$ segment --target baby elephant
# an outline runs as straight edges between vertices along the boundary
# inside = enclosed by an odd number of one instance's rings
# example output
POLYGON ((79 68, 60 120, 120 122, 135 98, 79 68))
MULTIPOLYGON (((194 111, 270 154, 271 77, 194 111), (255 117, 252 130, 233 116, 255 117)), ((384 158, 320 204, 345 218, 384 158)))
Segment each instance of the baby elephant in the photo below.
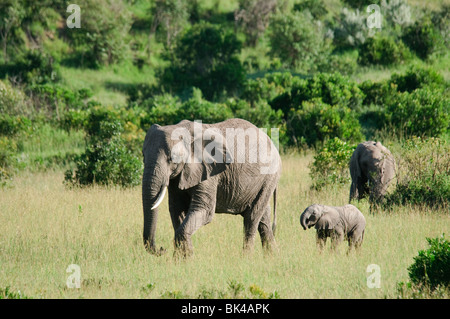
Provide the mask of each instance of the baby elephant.
POLYGON ((314 204, 305 209, 300 218, 300 223, 304 230, 315 226, 316 230, 316 240, 320 250, 322 250, 325 245, 327 237, 331 237, 331 246, 333 250, 345 239, 347 239, 349 244, 349 253, 353 247, 359 248, 363 240, 366 222, 362 213, 354 206, 350 204, 340 207, 336 207, 314 204))

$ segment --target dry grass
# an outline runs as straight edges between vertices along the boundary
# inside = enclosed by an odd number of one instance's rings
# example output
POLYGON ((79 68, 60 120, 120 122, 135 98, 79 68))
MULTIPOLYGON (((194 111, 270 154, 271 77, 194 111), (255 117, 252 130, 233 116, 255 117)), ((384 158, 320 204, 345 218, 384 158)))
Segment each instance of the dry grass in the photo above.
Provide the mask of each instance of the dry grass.
POLYGON ((193 257, 185 261, 173 260, 173 232, 166 202, 162 205, 157 232, 157 244, 168 248, 168 253, 158 258, 146 253, 142 244, 142 215, 140 187, 127 190, 98 188, 68 190, 62 185, 63 174, 59 172, 40 174, 24 174, 16 178, 11 188, 3 189, 0 193, 0 289, 8 288, 34 298, 92 298, 229 297, 264 297, 277 296, 283 298, 397 298, 396 283, 408 280, 407 270, 418 250, 426 247, 425 237, 436 237, 450 231, 450 219, 448 213, 421 209, 402 208, 393 213, 378 212, 370 216, 368 203, 362 201, 357 205, 367 218, 365 240, 359 253, 346 256, 346 245, 342 245, 336 255, 327 250, 320 254, 316 251, 314 230, 303 231, 299 224, 299 216, 305 207, 313 203, 344 205, 348 197, 348 187, 332 187, 321 192, 311 191, 308 165, 313 155, 285 155, 283 159, 283 173, 279 188, 277 240, 280 252, 265 257, 258 241, 252 255, 242 255, 243 229, 241 216, 216 215, 212 223, 200 229, 193 237, 195 252, 193 257), (71 264, 77 264, 81 267, 82 289, 66 288, 66 268, 71 264), (368 289, 366 268, 370 264, 378 264, 381 270, 381 288, 368 289), (231 286, 240 284, 243 289, 236 295, 231 286))

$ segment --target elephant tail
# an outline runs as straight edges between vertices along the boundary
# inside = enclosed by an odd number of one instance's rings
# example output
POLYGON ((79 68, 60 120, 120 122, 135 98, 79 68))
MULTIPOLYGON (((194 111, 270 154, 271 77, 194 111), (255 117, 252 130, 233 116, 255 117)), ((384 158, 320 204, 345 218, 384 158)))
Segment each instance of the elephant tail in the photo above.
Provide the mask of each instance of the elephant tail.
POLYGON ((275 237, 276 225, 276 213, 277 207, 276 203, 277 195, 277 188, 275 188, 273 195, 273 211, 274 217, 273 215, 272 232, 274 237, 275 237))

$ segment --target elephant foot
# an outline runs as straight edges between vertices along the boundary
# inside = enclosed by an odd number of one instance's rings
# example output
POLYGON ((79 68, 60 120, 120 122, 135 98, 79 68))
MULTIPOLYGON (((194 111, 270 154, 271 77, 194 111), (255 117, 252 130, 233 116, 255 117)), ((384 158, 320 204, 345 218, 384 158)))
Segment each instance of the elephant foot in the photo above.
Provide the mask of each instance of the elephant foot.
POLYGON ((164 255, 167 251, 167 250, 162 247, 159 248, 159 250, 155 247, 149 248, 151 247, 146 247, 147 252, 148 252, 153 255, 158 256, 164 255))
POLYGON ((174 242, 174 249, 175 249, 174 253, 174 257, 177 258, 185 258, 189 257, 193 255, 193 248, 192 243, 190 238, 187 238, 183 236, 176 236, 174 242))

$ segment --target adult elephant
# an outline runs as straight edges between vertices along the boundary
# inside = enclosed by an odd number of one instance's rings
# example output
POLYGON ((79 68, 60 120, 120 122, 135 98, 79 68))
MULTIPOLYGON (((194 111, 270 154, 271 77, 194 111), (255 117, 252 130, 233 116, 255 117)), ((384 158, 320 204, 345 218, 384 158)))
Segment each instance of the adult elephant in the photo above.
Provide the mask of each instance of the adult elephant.
POLYGON ((144 162, 144 170, 142 186, 142 194, 144 217, 143 239, 146 250, 157 255, 161 254, 165 249, 156 249, 155 236, 158 212, 158 207, 164 197, 167 188, 169 196, 169 209, 173 227, 175 232, 174 241, 175 252, 185 256, 192 253, 191 237, 198 228, 211 222, 215 213, 242 214, 244 225, 244 250, 252 249, 256 231, 259 231, 263 247, 270 249, 275 245, 274 232, 276 220, 276 190, 281 171, 281 161, 278 151, 268 136, 252 124, 242 119, 231 119, 217 124, 203 124, 185 120, 175 125, 161 126, 156 124, 151 126, 146 135, 143 148, 144 162), (270 228, 270 210, 269 201, 274 194, 274 219, 270 228))
POLYGON ((369 193, 369 198, 371 202, 380 201, 386 193, 387 189, 395 174, 395 161, 390 151, 379 142, 367 141, 358 145, 351 157, 349 166, 352 181, 350 189, 350 196, 349 200, 356 199, 360 199, 369 193))

